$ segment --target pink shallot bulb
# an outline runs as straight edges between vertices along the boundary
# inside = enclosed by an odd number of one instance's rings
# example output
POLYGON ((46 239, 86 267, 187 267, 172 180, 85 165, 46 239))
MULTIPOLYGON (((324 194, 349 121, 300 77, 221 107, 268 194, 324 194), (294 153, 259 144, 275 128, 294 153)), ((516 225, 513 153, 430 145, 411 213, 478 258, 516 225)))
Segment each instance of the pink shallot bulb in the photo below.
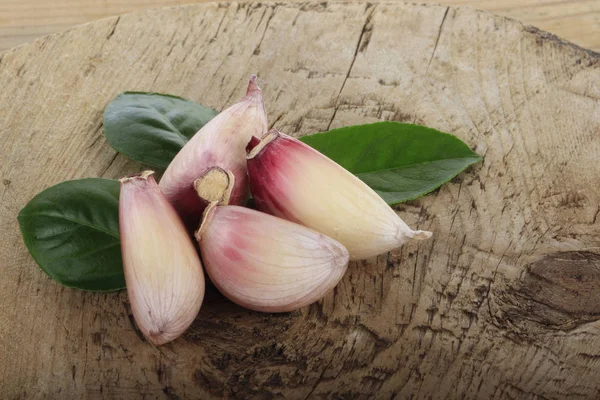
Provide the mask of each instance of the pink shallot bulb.
POLYGON ((199 198, 194 187, 194 181, 202 176, 212 167, 219 167, 232 172, 235 177, 235 183, 229 199, 229 203, 239 205, 244 204, 248 197, 248 185, 245 154, 245 147, 252 136, 261 136, 268 130, 267 119, 261 91, 256 82, 256 77, 254 74, 250 80, 245 97, 239 102, 227 108, 210 121, 192 137, 171 162, 160 181, 160 188, 188 226, 198 227, 203 211, 207 204, 199 198))
POLYGON ((372 257, 398 247, 411 239, 421 240, 431 237, 431 232, 423 231, 413 231, 379 195, 358 178, 330 159, 302 142, 275 130, 272 130, 260 140, 254 138, 249 142, 247 159, 249 176, 253 197, 259 210, 302 224, 337 240, 347 248, 352 260, 372 257))
POLYGON ((128 295, 135 320, 142 333, 155 345, 160 345, 173 340, 182 334, 194 320, 201 306, 205 290, 205 282, 201 262, 191 239, 180 218, 160 190, 152 175, 153 171, 146 171, 139 175, 121 179, 121 189, 119 203, 119 223, 123 263, 128 295))
POLYGON ((346 271, 348 263, 348 252, 340 243, 324 235, 303 226, 250 209, 237 206, 217 206, 215 201, 206 209, 202 225, 196 233, 207 272, 215 286, 227 297, 234 302, 249 309, 267 312, 284 312, 296 310, 320 299, 338 283, 346 271))

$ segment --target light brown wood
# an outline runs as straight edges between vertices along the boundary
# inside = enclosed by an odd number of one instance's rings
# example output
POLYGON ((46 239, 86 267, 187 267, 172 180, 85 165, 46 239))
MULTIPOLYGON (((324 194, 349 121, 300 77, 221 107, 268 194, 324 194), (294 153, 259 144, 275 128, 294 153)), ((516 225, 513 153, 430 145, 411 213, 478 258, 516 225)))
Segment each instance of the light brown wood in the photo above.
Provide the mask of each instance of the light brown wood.
POLYGON ((143 12, 99 21, 0 54, 0 202, 2 278, 0 282, 0 387, 3 398, 267 398, 479 398, 548 399, 600 397, 600 115, 600 56, 515 21, 464 8, 393 3, 363 4, 211 4, 143 12), (220 109, 244 94, 244 81, 256 71, 265 95, 269 118, 284 132, 300 135, 353 124, 385 120, 416 122, 455 134, 484 156, 483 162, 426 197, 397 208, 411 227, 435 232, 432 241, 411 244, 375 259, 353 263, 339 286, 322 301, 293 314, 274 315, 249 312, 226 301, 212 289, 194 325, 180 340, 156 349, 136 334, 125 293, 97 294, 62 288, 41 272, 22 243, 16 219, 17 212, 40 190, 67 179, 98 176, 115 178, 142 168, 114 153, 102 136, 102 111, 109 101, 124 90, 169 92, 220 109))
MULTIPOLYGON (((3 0, 0 4, 0 51, 30 41, 39 36, 64 30, 74 25, 92 21, 101 18, 154 7, 182 5, 206 1, 180 0, 105 0, 101 1, 91 0, 55 0, 51 1, 41 0, 3 0)), ((596 0, 421 0, 422 3, 433 4, 469 6, 478 9, 488 11, 533 25, 562 37, 584 47, 600 51, 600 1, 596 0)))

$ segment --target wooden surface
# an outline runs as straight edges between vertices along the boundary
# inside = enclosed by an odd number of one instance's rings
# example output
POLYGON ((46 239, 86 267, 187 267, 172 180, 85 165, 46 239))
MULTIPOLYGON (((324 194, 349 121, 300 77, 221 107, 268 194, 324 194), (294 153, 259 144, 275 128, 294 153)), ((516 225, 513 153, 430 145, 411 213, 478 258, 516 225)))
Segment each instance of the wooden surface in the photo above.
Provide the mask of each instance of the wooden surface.
POLYGON ((369 4, 208 4, 146 12, 103 20, 0 54, 0 198, 0 258, 3 267, 0 288, 0 387, 3 398, 201 398, 212 397, 255 398, 424 398, 591 399, 600 397, 600 162, 600 56, 520 23, 469 9, 389 3, 369 4), (102 111, 113 97, 124 90, 160 91, 180 95, 220 109, 241 96, 250 72, 258 72, 270 119, 283 131, 297 136, 342 126, 383 120, 410 121, 454 133, 485 157, 483 162, 428 196, 397 208, 410 227, 434 231, 433 240, 411 244, 369 261, 352 263, 340 285, 321 302, 291 314, 273 315, 250 312, 229 303, 212 290, 191 329, 174 343, 157 349, 144 341, 134 327, 125 294, 87 293, 59 286, 40 271, 23 245, 16 219, 17 212, 40 190, 67 179, 97 176, 115 178, 142 168, 113 152, 102 136, 102 111))
MULTIPOLYGON (((105 0, 101 1, 93 0, 55 0, 51 1, 41 0, 0 0, 0 51, 32 40, 43 35, 68 29, 74 25, 92 21, 101 18, 154 7, 182 5, 201 2, 204 0, 105 0)), ((468 6, 512 18, 550 32, 584 47, 600 51, 600 0, 421 0, 417 3, 468 6)))

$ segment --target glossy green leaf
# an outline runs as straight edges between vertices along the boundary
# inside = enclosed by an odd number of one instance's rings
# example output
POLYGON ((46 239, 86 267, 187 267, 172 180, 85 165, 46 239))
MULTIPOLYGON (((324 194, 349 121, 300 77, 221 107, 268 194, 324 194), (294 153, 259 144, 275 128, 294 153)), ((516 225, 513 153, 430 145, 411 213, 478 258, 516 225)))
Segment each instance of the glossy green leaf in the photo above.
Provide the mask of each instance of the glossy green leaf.
POLYGON ((59 283, 69 287, 94 291, 110 291, 122 289, 125 285, 121 256, 118 219, 118 201, 120 188, 119 181, 96 178, 91 178, 64 182, 43 191, 33 198, 20 212, 18 218, 24 241, 31 254, 42 270, 59 283))
POLYGON ((372 188, 389 204, 395 204, 419 197, 435 189, 455 176, 469 166, 481 160, 480 156, 475 153, 463 142, 454 136, 437 130, 417 125, 394 122, 380 122, 366 125, 352 126, 303 137, 299 139, 324 154, 357 176, 372 188))
POLYGON ((165 169, 178 152, 193 135, 217 114, 217 111, 179 97, 157 93, 125 92, 114 99, 106 108, 104 114, 104 133, 109 143, 114 149, 132 159, 160 169, 165 169))

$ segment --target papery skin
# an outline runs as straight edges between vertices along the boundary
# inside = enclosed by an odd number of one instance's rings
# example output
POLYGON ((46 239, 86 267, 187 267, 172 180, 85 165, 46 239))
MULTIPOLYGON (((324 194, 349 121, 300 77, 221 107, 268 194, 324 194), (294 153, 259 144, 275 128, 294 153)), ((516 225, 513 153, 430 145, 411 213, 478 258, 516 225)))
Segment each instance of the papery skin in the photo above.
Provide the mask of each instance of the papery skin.
POLYGON ((237 206, 216 206, 212 203, 207 209, 202 226, 196 234, 200 247, 206 270, 212 281, 221 293, 237 304, 253 310, 267 312, 284 312, 296 310, 320 299, 338 283, 346 271, 349 257, 346 249, 335 240, 303 226, 253 210, 237 206))
POLYGON ((203 211, 207 204, 199 199, 193 185, 194 181, 208 168, 215 166, 232 171, 235 177, 235 185, 230 196, 230 204, 243 205, 248 197, 248 185, 245 156, 245 147, 251 137, 263 135, 268 129, 266 113, 262 97, 262 92, 255 81, 257 76, 253 75, 250 80, 245 97, 239 102, 224 110, 200 129, 180 151, 169 165, 160 182, 160 187, 162 191, 183 219, 187 226, 197 228, 203 211))
POLYGON ((119 217, 121 244, 125 277, 129 299, 135 320, 142 333, 155 345, 160 345, 173 340, 182 334, 194 320, 201 306, 205 290, 205 281, 201 263, 197 252, 180 218, 172 206, 161 192, 150 172, 145 172, 139 176, 122 179, 119 203, 119 217))
POLYGON ((258 209, 279 217, 302 224, 337 240, 347 248, 352 260, 369 258, 384 253, 400 246, 410 238, 423 239, 430 237, 430 232, 411 230, 385 201, 375 192, 358 178, 330 159, 298 140, 272 129, 259 143, 255 138, 250 143, 247 163, 252 194, 258 209))

